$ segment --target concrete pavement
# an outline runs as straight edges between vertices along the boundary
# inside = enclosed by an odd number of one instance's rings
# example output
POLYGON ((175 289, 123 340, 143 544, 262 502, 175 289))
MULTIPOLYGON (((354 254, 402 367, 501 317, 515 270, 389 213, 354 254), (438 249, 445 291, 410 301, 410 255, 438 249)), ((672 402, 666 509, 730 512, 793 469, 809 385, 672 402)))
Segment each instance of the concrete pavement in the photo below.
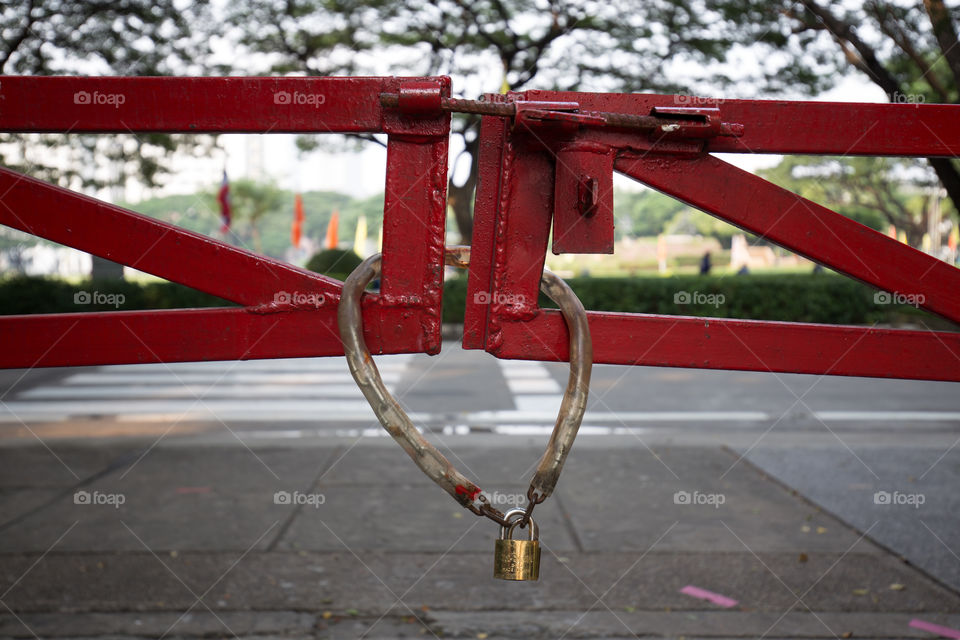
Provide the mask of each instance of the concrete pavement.
MULTIPOLYGON (((960 599, 949 570, 919 569, 860 527, 846 523, 843 507, 830 513, 722 446, 648 445, 636 438, 575 448, 556 494, 537 510, 544 550, 539 583, 506 583, 491 579, 495 525, 465 511, 423 477, 392 441, 359 438, 249 447, 140 441, 93 447, 68 443, 0 448, 0 491, 3 521, 0 537, 0 637, 229 637, 252 638, 454 637, 462 638, 653 637, 886 638, 935 637, 909 625, 914 620, 960 628, 960 599), (728 609, 680 592, 689 584, 738 601, 728 609)), ((520 500, 541 446, 469 437, 439 438, 451 457, 505 507, 520 500)), ((953 536, 954 504, 931 496, 910 513, 876 504, 872 517, 891 523, 921 519, 946 541, 953 536)), ((814 478, 818 464, 836 465, 838 460, 799 453, 814 478)), ((937 466, 956 470, 960 457, 950 451, 937 466)), ((788 469, 767 454, 756 458, 771 468, 788 469)))

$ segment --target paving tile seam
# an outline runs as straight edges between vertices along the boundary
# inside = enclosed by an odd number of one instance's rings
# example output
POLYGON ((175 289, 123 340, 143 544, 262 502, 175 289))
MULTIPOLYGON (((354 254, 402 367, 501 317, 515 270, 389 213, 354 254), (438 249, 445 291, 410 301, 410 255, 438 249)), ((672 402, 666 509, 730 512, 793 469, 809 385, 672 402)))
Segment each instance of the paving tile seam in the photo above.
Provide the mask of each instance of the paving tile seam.
POLYGON ((23 512, 0 524, 0 532, 13 526, 33 515, 50 507, 80 489, 113 474, 130 463, 138 460, 149 453, 150 449, 137 449, 131 452, 124 453, 109 462, 101 469, 83 478, 78 479, 76 483, 61 489, 47 500, 36 506, 23 512))
MULTIPOLYGON (((330 452, 324 464, 320 466, 317 474, 310 483, 308 491, 316 488, 322 479, 342 457, 344 457, 349 450, 341 446, 333 448, 330 452)), ((281 525, 278 531, 271 541, 266 545, 266 552, 273 552, 306 505, 302 504, 297 504, 285 521, 281 525)))

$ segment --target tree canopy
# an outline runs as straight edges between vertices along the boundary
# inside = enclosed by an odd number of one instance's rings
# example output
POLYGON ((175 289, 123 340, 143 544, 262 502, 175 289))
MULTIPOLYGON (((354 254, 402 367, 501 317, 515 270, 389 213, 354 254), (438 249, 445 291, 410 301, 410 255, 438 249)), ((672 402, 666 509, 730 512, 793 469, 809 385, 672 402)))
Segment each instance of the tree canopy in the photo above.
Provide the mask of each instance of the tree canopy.
MULTIPOLYGON (((173 0, 30 0, 0 4, 0 75, 132 75, 141 76, 203 73, 213 19, 205 2, 190 3, 173 0)), ((173 150, 189 151, 194 137, 143 133, 135 135, 99 135, 55 134, 22 135, 0 134, 0 161, 3 165, 60 185, 78 189, 96 189, 122 184, 131 176, 152 187, 169 168, 173 150)))
MULTIPOLYGON (((957 102, 960 83, 960 55, 955 24, 957 12, 938 0, 909 3, 874 0, 839 6, 814 0, 653 0, 649 2, 578 0, 439 0, 430 3, 401 0, 240 0, 231 4, 229 22, 242 25, 237 43, 264 56, 264 71, 321 75, 366 73, 449 74, 454 78, 454 90, 468 95, 497 90, 502 84, 514 90, 534 88, 603 91, 709 92, 734 97, 816 94, 832 86, 842 75, 860 72, 883 89, 892 101, 957 102)), ((463 142, 463 156, 454 163, 471 169, 452 172, 448 195, 462 235, 469 237, 472 194, 476 185, 477 117, 459 116, 452 126, 463 142)), ((960 174, 954 161, 940 158, 928 161, 955 203, 960 201, 960 174)))

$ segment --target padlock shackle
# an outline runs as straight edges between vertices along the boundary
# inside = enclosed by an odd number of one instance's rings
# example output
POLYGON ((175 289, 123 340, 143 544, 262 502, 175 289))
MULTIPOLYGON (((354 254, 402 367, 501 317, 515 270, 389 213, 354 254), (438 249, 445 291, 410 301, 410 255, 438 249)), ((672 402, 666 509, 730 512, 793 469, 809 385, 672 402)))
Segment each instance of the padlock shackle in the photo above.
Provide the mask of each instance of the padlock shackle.
MULTIPOLYGON (((401 446, 424 473, 463 506, 477 514, 489 517, 504 526, 526 525, 533 507, 552 493, 577 433, 586 407, 592 363, 592 343, 584 307, 574 293, 562 279, 544 268, 541 279, 541 290, 558 305, 569 329, 570 339, 570 375, 555 426, 545 452, 538 465, 527 494, 531 501, 526 510, 516 509, 520 516, 516 523, 511 523, 491 505, 481 489, 457 470, 436 448, 425 439, 386 388, 364 340, 362 314, 360 301, 367 285, 380 273, 381 255, 375 254, 362 262, 344 282, 338 309, 338 324, 345 355, 352 375, 383 427, 401 446)), ((465 268, 470 264, 470 247, 446 247, 444 264, 465 268)))

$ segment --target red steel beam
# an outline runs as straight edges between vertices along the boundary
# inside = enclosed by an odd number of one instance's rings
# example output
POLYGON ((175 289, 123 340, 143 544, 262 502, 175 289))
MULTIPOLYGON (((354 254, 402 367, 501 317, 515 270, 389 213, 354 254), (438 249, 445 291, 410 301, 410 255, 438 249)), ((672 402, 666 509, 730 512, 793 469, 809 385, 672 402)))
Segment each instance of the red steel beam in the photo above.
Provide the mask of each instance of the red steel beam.
POLYGON ((645 115, 655 106, 718 107, 723 121, 744 124, 744 134, 739 137, 719 137, 709 140, 707 150, 711 152, 933 157, 960 157, 960 108, 956 105, 926 104, 879 104, 770 100, 730 100, 668 95, 578 93, 533 90, 516 94, 527 100, 577 102, 582 109, 645 115))
POLYGON ((917 299, 920 306, 960 324, 960 269, 906 245, 835 212, 709 155, 684 159, 651 155, 636 158, 622 157, 614 163, 617 170, 676 198, 788 249, 876 287, 917 299))
MULTIPOLYGON (((5 348, 0 352, 0 368, 21 368, 192 361, 236 360, 344 355, 337 327, 337 309, 334 305, 315 310, 228 308, 0 316, 0 334, 5 348)), ((377 296, 367 294, 364 310, 364 334, 372 354, 423 352, 422 330, 418 316, 403 308, 383 308, 377 304, 377 296)))
MULTIPOLYGON (((379 95, 385 92, 397 92, 402 84, 413 79, 373 77, 72 77, 4 76, 0 85, 0 130, 9 132, 116 133, 142 132, 233 133, 283 133, 288 132, 339 133, 382 132, 390 116, 380 104, 379 95)), ((403 126, 412 133, 443 133, 442 117, 403 121, 403 126)), ((415 79, 435 82, 449 92, 449 77, 415 79)))
MULTIPOLYGON (((588 316, 594 347, 594 363, 679 367, 929 380, 960 381, 960 333, 876 329, 867 327, 654 315, 589 312, 588 316)), ((563 361, 568 359, 568 332, 559 311, 545 310, 529 322, 505 322, 500 326, 502 345, 495 355, 504 358, 563 361)))
POLYGON ((279 291, 317 293, 327 296, 334 307, 339 299, 340 282, 331 279, 128 210, 0 167, 0 224, 99 256, 243 305, 270 303, 279 291))

